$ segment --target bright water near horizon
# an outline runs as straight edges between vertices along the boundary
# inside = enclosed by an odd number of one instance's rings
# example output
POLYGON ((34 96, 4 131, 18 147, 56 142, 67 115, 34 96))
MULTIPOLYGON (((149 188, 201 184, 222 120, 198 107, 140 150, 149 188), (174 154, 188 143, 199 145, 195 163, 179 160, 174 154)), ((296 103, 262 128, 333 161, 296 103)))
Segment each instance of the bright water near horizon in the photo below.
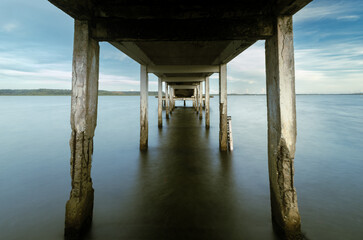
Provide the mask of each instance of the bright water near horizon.
MULTIPOLYGON (((139 153, 139 97, 99 97, 98 123, 95 135, 92 175, 95 193, 93 226, 86 239, 249 239, 279 239, 273 234, 270 213, 267 152, 266 96, 228 96, 228 112, 232 117, 234 144, 234 153, 220 154, 218 147, 218 97, 211 99, 211 129, 205 131, 204 118, 201 122, 191 108, 177 108, 168 122, 164 121, 162 131, 157 128, 157 98, 149 97, 149 150, 146 154, 139 153)), ((0 239, 63 239, 65 204, 69 197, 71 179, 69 170, 70 106, 70 97, 0 97, 0 239)), ((297 96, 297 121, 298 127, 297 150, 295 160, 295 186, 297 191, 303 231, 309 239, 329 240, 336 239, 363 239, 363 96, 335 95, 320 96, 297 96)))

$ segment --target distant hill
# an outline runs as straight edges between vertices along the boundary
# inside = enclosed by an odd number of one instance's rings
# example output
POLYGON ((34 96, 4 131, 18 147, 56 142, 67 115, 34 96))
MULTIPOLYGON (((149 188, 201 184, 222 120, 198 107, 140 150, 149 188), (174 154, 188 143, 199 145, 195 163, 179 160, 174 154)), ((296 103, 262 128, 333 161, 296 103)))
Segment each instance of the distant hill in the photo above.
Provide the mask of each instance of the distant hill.
MULTIPOLYGON (((70 96, 71 94, 71 90, 61 89, 0 89, 0 96, 70 96)), ((137 91, 113 91, 99 90, 98 92, 99 96, 139 96, 141 92, 137 91)), ((156 96, 157 92, 150 91, 149 94, 151 96, 156 96)))
MULTIPOLYGON (((71 94, 71 90, 63 89, 0 89, 0 96, 70 96, 71 94)), ((137 91, 113 91, 99 90, 98 92, 99 96, 139 96, 141 92, 137 91)), ((363 95, 363 93, 354 93, 352 94, 296 94, 299 95, 363 95)), ((240 96, 243 95, 248 95, 252 96, 259 95, 266 95, 264 94, 238 94, 232 93, 234 94, 228 94, 229 96, 232 95, 240 96)), ((149 91, 149 96, 157 96, 159 92, 153 91, 149 91)), ((212 96, 218 96, 218 94, 209 94, 212 96)))

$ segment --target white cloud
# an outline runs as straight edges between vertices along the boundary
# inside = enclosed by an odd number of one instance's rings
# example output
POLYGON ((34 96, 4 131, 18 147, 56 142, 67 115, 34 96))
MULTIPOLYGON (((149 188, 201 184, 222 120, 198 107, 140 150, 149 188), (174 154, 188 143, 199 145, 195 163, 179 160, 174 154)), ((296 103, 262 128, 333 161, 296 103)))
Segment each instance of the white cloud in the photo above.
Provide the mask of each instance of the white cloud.
POLYGON ((18 28, 18 24, 14 23, 7 23, 5 24, 1 27, 2 31, 7 32, 11 32, 18 28))
POLYGON ((355 12, 357 9, 361 9, 363 6, 362 2, 358 2, 336 1, 314 1, 308 5, 300 11, 294 15, 294 21, 298 23, 302 22, 309 21, 324 19, 331 19, 346 20, 350 18, 350 20, 356 20, 360 18, 358 15, 353 15, 349 13, 355 12))
POLYGON ((361 16, 355 15, 349 15, 347 16, 343 16, 337 17, 337 20, 354 21, 355 21, 361 18, 359 17, 361 16))

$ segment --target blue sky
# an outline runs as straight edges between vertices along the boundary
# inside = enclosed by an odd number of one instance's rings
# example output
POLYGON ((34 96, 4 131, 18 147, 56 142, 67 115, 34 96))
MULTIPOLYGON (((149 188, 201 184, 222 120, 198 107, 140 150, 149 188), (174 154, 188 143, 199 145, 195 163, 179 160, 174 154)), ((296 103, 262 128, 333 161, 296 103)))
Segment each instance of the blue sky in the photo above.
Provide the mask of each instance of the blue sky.
MULTIPOLYGON (((294 41, 295 53, 296 93, 350 93, 363 92, 363 0, 315 0, 294 16, 294 41)), ((71 89, 71 79, 73 40, 73 19, 45 0, 2 0, 0 4, 0 89, 23 89, 46 88, 71 89)), ((265 68, 264 41, 259 41, 234 59, 228 65, 228 93, 265 93, 265 68)), ((131 59, 107 43, 100 43, 101 48, 100 59, 100 89, 111 90, 139 90, 139 65, 131 59)), ((211 76, 211 93, 218 93, 218 75, 211 76)), ((150 74, 150 82, 149 89, 153 91, 157 90, 157 78, 150 74)))

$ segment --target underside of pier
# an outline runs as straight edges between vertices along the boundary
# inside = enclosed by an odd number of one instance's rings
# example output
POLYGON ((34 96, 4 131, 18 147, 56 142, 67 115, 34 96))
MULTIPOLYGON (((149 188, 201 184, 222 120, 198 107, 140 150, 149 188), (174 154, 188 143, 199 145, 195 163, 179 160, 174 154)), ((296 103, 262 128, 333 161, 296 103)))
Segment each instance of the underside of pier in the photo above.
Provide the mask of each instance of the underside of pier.
POLYGON ((227 0, 218 2, 197 0, 77 0, 48 0, 53 4, 75 19, 75 28, 72 83, 72 110, 71 115, 72 137, 70 143, 72 151, 71 162, 72 189, 70 199, 67 204, 65 233, 67 238, 78 237, 92 220, 93 198, 92 180, 90 176, 93 146, 93 136, 97 120, 97 105, 99 41, 106 41, 140 64, 140 150, 147 150, 148 142, 148 73, 155 74, 159 79, 159 94, 158 125, 162 128, 162 83, 165 87, 165 113, 167 119, 174 108, 176 98, 190 98, 201 119, 203 115, 202 101, 204 91, 205 107, 205 127, 209 129, 209 76, 219 72, 219 109, 220 113, 219 130, 220 151, 227 151, 227 63, 257 41, 266 39, 266 83, 268 114, 268 144, 272 218, 278 230, 288 238, 295 239, 300 233, 300 217, 297 205, 296 192, 293 185, 293 166, 296 138, 295 81, 292 16, 312 0, 227 0))

